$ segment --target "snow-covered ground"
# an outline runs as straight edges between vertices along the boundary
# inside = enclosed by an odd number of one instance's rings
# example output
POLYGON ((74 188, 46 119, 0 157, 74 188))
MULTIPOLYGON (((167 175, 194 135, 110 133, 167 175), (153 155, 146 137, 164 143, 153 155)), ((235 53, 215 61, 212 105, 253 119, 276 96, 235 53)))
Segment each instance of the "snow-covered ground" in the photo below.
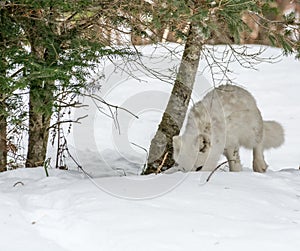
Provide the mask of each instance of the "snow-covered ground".
MULTIPOLYGON (((141 117, 137 120, 126 112, 118 111, 118 125, 101 113, 95 107, 75 112, 75 116, 79 117, 88 112, 90 116, 75 128, 69 139, 71 151, 76 159, 92 177, 91 179, 75 168, 68 171, 49 169, 50 177, 46 177, 43 169, 19 169, 0 174, 0 251, 39 250, 50 251, 109 250, 233 250, 298 250, 300 245, 300 153, 299 149, 300 139, 299 63, 291 57, 286 57, 276 64, 260 64, 255 71, 234 66, 237 73, 235 82, 245 87, 255 96, 264 118, 279 121, 285 128, 286 140, 283 147, 266 152, 266 160, 270 166, 266 174, 253 173, 251 169, 251 152, 244 150, 241 154, 244 171, 239 173, 229 173, 221 170, 215 173, 207 184, 205 181, 209 174, 204 172, 166 175, 137 176, 143 167, 146 155, 142 147, 147 149, 161 116, 171 88, 169 84, 154 79, 142 72, 138 80, 131 76, 124 76, 120 72, 110 76, 103 88, 101 94, 108 102, 124 107, 141 117)), ((210 88, 209 75, 198 75, 194 100, 198 99, 210 88)), ((167 63, 159 61, 153 64, 161 68, 177 63, 176 58, 167 63)), ((267 56, 278 55, 278 50, 273 49, 266 51, 267 56)), ((161 56, 166 52, 160 50, 161 56)))
POLYGON ((183 178, 184 174, 162 175, 157 179, 153 177, 152 182, 144 182, 142 177, 136 177, 134 182, 127 177, 119 177, 99 178, 95 180, 99 187, 78 173, 54 170, 50 172, 50 177, 46 179, 42 169, 32 170, 23 170, 22 169, 1 174, 0 195, 1 204, 0 213, 1 235, 0 250, 11 251, 27 250, 40 251, 115 250, 129 251, 138 250, 250 250, 296 251, 300 247, 300 179, 298 170, 291 170, 261 174, 250 172, 235 173, 217 172, 209 183, 202 185, 201 176, 207 173, 194 173, 187 175, 182 183, 167 193, 151 199, 134 200, 117 197, 101 189, 102 186, 130 195, 147 193, 147 190, 156 190, 170 186, 183 178), (13 186, 17 181, 22 181, 24 185, 20 184, 13 186))

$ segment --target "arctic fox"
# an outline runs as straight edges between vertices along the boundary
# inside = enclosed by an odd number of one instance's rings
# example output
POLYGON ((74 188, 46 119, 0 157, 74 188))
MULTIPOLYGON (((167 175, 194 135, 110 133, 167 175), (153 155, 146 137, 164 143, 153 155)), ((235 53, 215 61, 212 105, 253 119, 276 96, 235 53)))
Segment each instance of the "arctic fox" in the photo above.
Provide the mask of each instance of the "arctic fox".
POLYGON ((188 116, 186 128, 182 136, 173 136, 173 157, 176 162, 174 169, 183 171, 210 170, 214 169, 221 154, 223 153, 228 161, 230 171, 240 171, 242 167, 240 162, 239 151, 240 146, 253 150, 253 170, 256 172, 265 172, 267 168, 263 153, 264 149, 280 147, 284 141, 284 132, 282 126, 278 123, 274 121, 263 121, 261 114, 256 104, 254 97, 247 91, 240 87, 232 85, 223 85, 214 89, 207 94, 204 99, 193 106, 188 116))

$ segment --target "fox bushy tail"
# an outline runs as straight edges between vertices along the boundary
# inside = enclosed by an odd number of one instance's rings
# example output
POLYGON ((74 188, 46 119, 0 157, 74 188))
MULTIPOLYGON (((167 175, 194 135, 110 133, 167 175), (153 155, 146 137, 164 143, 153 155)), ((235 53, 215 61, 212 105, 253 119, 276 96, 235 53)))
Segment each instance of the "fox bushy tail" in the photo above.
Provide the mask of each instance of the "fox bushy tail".
POLYGON ((263 143, 264 149, 275 148, 276 148, 280 146, 284 143, 284 132, 283 128, 278 122, 274 121, 263 121, 264 133, 263 139, 263 143))

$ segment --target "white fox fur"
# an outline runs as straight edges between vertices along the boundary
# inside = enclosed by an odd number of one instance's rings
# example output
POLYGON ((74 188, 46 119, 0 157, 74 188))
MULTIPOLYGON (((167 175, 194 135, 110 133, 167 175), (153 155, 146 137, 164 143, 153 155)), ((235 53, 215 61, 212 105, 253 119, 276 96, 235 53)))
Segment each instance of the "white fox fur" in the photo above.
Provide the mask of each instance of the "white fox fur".
POLYGON ((282 126, 278 123, 274 121, 263 121, 261 114, 252 95, 244 89, 233 85, 222 85, 209 92, 204 99, 193 106, 189 114, 185 131, 182 136, 173 136, 173 157, 176 162, 174 169, 183 171, 208 170, 214 169, 221 154, 225 155, 228 161, 230 171, 240 171, 242 167, 240 162, 239 151, 240 146, 253 150, 253 170, 257 172, 265 172, 267 168, 263 153, 264 149, 279 147, 284 141, 284 134, 282 126))

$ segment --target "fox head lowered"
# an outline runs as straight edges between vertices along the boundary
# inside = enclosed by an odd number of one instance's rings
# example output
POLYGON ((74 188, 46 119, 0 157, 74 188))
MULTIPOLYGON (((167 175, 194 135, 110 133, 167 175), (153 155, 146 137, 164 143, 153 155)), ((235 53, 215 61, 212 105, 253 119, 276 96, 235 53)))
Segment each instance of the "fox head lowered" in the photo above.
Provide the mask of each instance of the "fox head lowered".
POLYGON ((205 163, 207 159, 210 149, 210 141, 209 136, 205 134, 201 134, 195 137, 194 135, 186 134, 182 136, 173 136, 173 157, 177 165, 177 169, 183 171, 196 171, 201 170, 205 163))

